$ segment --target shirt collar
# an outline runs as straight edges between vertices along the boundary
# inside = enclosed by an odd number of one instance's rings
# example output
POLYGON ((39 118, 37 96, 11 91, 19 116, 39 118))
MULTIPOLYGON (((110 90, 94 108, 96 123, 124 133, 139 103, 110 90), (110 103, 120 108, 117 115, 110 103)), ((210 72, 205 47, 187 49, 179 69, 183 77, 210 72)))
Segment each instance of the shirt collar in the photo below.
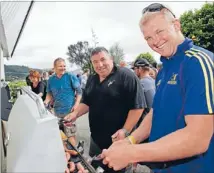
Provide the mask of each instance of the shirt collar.
MULTIPOLYGON (((111 72, 104 80, 106 80, 107 79, 119 69, 119 68, 114 62, 114 64, 113 68, 111 72)), ((96 76, 98 80, 99 78, 99 76, 96 72, 96 76)))
POLYGON ((60 79, 67 73, 66 71, 61 77, 61 78, 58 77, 56 73, 53 74, 54 77, 60 79))
POLYGON ((163 62, 163 63, 168 61, 172 59, 176 59, 174 58, 179 56, 177 55, 184 54, 185 52, 185 51, 190 49, 193 45, 193 41, 191 39, 187 38, 185 38, 185 40, 179 45, 178 45, 176 53, 172 56, 173 57, 168 58, 161 56, 161 62, 163 62))

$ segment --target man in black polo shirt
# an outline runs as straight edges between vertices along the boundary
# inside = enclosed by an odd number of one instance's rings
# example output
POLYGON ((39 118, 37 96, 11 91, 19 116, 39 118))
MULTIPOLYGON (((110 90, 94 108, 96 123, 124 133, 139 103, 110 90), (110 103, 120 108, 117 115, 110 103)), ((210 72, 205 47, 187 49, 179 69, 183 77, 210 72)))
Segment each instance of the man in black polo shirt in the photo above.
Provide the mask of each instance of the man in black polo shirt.
POLYGON ((77 118, 89 112, 89 122, 91 133, 91 144, 89 152, 90 156, 98 155, 103 149, 107 148, 115 141, 123 138, 129 134, 138 121, 141 116, 144 109, 146 107, 145 102, 144 92, 142 90, 140 82, 134 73, 132 73, 129 69, 116 67, 113 62, 113 58, 109 54, 107 50, 103 47, 96 47, 92 52, 91 57, 91 61, 93 66, 96 73, 95 75, 89 76, 82 99, 82 102, 75 111, 69 114, 65 119, 74 121, 77 118))

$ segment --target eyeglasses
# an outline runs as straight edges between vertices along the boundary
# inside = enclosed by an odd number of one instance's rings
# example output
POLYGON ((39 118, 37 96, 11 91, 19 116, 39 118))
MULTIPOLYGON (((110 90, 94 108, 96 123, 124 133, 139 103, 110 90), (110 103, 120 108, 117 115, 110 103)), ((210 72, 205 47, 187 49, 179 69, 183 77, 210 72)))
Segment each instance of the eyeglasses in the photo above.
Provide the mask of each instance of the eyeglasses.
POLYGON ((147 12, 152 12, 161 11, 163 9, 167 9, 173 16, 173 17, 177 18, 176 17, 174 14, 173 12, 172 14, 172 11, 163 5, 159 3, 154 3, 152 4, 151 4, 143 9, 142 12, 142 14, 145 14, 147 12))

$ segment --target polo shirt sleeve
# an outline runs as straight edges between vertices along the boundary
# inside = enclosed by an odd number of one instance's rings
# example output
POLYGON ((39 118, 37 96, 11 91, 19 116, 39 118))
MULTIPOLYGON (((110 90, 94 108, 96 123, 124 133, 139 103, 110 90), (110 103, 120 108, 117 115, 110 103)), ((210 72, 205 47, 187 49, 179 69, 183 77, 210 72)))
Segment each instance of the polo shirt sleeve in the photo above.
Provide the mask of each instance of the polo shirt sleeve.
POLYGON ((128 69, 125 72, 124 70, 123 78, 122 78, 124 90, 125 91, 126 99, 128 99, 129 103, 129 109, 138 109, 145 108, 147 107, 145 97, 144 92, 139 80, 135 74, 128 69))
POLYGON ((148 108, 152 108, 153 100, 155 93, 155 89, 150 89, 151 90, 147 90, 145 93, 146 103, 148 108))
POLYGON ((151 82, 152 81, 146 78, 144 79, 146 80, 142 80, 141 83, 142 87, 144 88, 144 92, 146 101, 147 108, 152 108, 153 100, 155 93, 155 84, 151 82))
POLYGON ((214 114, 214 92, 213 94, 214 86, 213 88, 214 82, 213 83, 214 70, 213 59, 207 55, 206 56, 202 54, 198 54, 191 57, 188 57, 188 59, 184 66, 183 72, 184 73, 180 75, 184 78, 183 82, 181 77, 181 85, 183 85, 182 90, 184 97, 183 96, 184 108, 184 115, 210 114, 214 114))
POLYGON ((71 74, 69 74, 71 81, 72 87, 73 87, 77 94, 78 95, 82 95, 82 91, 81 86, 79 80, 75 75, 71 74))

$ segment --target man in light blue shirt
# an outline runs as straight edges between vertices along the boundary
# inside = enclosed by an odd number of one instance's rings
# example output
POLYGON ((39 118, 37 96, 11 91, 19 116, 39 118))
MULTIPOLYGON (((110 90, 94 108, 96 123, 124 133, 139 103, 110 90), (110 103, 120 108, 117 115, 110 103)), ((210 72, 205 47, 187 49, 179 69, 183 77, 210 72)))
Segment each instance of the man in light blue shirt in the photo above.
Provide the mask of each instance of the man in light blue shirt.
MULTIPOLYGON (((70 73, 66 72, 65 60, 61 58, 57 58, 54 62, 54 64, 55 74, 54 74, 49 78, 47 86, 47 95, 45 100, 44 103, 47 104, 52 100, 54 101, 54 105, 53 106, 54 110, 54 114, 59 118, 63 118, 68 114, 74 110, 76 109, 80 102, 82 93, 80 85, 78 78, 74 75, 70 73)), ((64 130, 65 134, 69 137, 70 142, 74 145, 76 145, 75 135, 76 129, 76 127, 74 123, 72 124, 68 124, 68 123, 64 125, 64 130)))

